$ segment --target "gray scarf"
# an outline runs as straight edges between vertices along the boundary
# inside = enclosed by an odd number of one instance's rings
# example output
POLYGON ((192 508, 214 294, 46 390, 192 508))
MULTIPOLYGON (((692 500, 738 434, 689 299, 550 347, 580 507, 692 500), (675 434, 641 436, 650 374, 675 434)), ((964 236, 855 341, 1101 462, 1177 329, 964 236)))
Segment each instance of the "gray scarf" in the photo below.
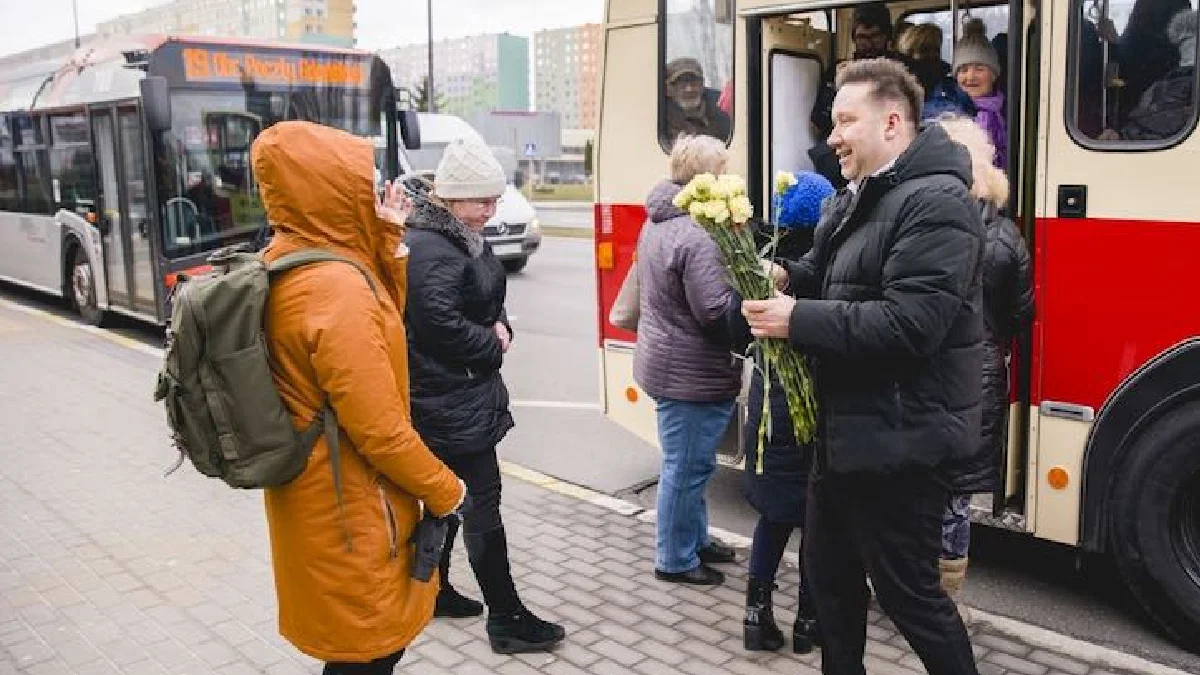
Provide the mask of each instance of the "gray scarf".
POLYGON ((479 258, 483 251, 484 245, 484 239, 481 233, 472 230, 456 218, 445 208, 437 205, 425 199, 416 199, 413 210, 406 223, 408 227, 438 232, 460 244, 465 248, 472 259, 479 258))

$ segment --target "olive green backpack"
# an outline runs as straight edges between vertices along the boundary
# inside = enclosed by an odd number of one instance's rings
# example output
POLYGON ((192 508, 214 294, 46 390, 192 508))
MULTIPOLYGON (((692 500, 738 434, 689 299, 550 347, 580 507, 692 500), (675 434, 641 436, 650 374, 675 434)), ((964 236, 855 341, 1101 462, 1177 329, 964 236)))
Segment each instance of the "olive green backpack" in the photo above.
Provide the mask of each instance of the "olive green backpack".
POLYGON ((320 433, 326 433, 338 502, 341 508, 341 481, 337 421, 327 399, 315 421, 305 430, 294 429, 291 417, 272 379, 271 359, 263 328, 271 281, 289 270, 316 262, 341 262, 357 266, 375 292, 374 280, 359 263, 320 249, 308 249, 289 254, 269 264, 256 254, 226 248, 209 258, 213 272, 180 280, 175 291, 162 368, 158 374, 155 401, 164 401, 174 443, 181 457, 168 474, 176 470, 186 457, 202 475, 221 479, 231 487, 252 489, 285 485, 302 473, 320 433))

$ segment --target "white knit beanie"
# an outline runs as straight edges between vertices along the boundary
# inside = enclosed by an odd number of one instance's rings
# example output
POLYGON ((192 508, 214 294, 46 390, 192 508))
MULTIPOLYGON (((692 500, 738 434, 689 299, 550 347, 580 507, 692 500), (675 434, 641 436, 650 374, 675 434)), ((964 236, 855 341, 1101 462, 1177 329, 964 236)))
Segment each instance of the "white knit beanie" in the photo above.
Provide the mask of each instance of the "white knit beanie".
POLYGON ((503 169, 492 152, 480 138, 467 136, 454 139, 446 148, 435 173, 434 192, 436 196, 446 199, 473 199, 498 197, 504 193, 506 185, 506 177, 503 169))
POLYGON ((953 68, 954 74, 965 66, 975 64, 983 65, 991 69, 998 77, 1002 70, 996 50, 989 42, 986 37, 986 27, 983 21, 976 18, 967 22, 963 30, 963 36, 955 47, 953 68))

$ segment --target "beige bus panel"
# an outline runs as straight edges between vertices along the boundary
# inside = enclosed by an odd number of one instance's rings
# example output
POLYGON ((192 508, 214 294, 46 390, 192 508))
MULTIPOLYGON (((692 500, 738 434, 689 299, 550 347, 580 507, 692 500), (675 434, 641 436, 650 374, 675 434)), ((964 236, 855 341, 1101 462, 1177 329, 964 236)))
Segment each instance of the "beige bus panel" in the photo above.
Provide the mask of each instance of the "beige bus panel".
POLYGON ((653 23, 608 30, 606 34, 604 82, 609 85, 602 96, 596 177, 598 199, 602 204, 642 204, 651 186, 667 176, 668 166, 667 157, 659 146, 657 113, 658 71, 657 26, 653 23))
POLYGON ((606 24, 612 27, 631 23, 638 24, 655 21, 657 14, 658 0, 607 0, 607 7, 606 24))
POLYGON ((603 356, 605 367, 605 390, 608 394, 607 407, 607 416, 622 427, 632 432, 651 446, 658 447, 656 410, 653 400, 637 386, 632 377, 634 345, 630 343, 606 341, 603 350, 603 356), (632 401, 626 395, 627 389, 632 389, 636 395, 636 399, 632 401))
POLYGON ((1055 217, 1059 185, 1087 185, 1087 218, 1178 221, 1192 221, 1200 210, 1200 191, 1195 190, 1193 169, 1200 160, 1200 139, 1194 134, 1173 148, 1146 152, 1100 152, 1083 148, 1069 134, 1065 123, 1066 95, 1069 90, 1067 68, 1069 44, 1068 33, 1074 2, 1042 3, 1052 11, 1053 30, 1045 33, 1050 37, 1045 62, 1057 66, 1043 70, 1049 101, 1043 125, 1047 130, 1045 172, 1038 177, 1044 189, 1039 216, 1055 217), (1171 199, 1144 199, 1149 194, 1169 194, 1171 199))
POLYGON ((1040 415, 1039 426, 1036 479, 1036 521, 1032 530, 1037 537, 1069 545, 1078 545, 1083 450, 1092 424, 1050 416, 1040 415), (1054 469, 1066 470, 1069 481, 1064 489, 1051 488, 1046 476, 1054 469))

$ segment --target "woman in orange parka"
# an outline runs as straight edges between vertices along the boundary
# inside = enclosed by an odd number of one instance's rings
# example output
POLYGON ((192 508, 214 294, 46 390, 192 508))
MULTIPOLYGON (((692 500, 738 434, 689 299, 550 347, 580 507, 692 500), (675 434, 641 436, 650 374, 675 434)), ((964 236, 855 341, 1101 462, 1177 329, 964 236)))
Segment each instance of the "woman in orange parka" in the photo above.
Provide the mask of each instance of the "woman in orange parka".
POLYGON ((359 263, 370 275, 379 293, 375 294, 360 268, 341 262, 318 262, 291 271, 272 281, 265 333, 273 358, 274 380, 299 430, 312 423, 327 396, 340 426, 343 514, 338 507, 328 449, 322 435, 301 475, 286 486, 266 490, 265 500, 282 635, 303 653, 326 662, 325 675, 390 673, 406 648, 431 620, 437 588, 436 574, 428 583, 410 578, 411 537, 423 506, 438 517, 458 509, 466 490, 453 473, 429 451, 410 425, 406 335, 403 321, 407 252, 401 245, 407 207, 391 194, 380 204, 375 197, 373 147, 368 141, 322 125, 292 121, 268 127, 253 143, 252 164, 275 236, 264 254, 268 262, 301 249, 322 248, 359 263))

